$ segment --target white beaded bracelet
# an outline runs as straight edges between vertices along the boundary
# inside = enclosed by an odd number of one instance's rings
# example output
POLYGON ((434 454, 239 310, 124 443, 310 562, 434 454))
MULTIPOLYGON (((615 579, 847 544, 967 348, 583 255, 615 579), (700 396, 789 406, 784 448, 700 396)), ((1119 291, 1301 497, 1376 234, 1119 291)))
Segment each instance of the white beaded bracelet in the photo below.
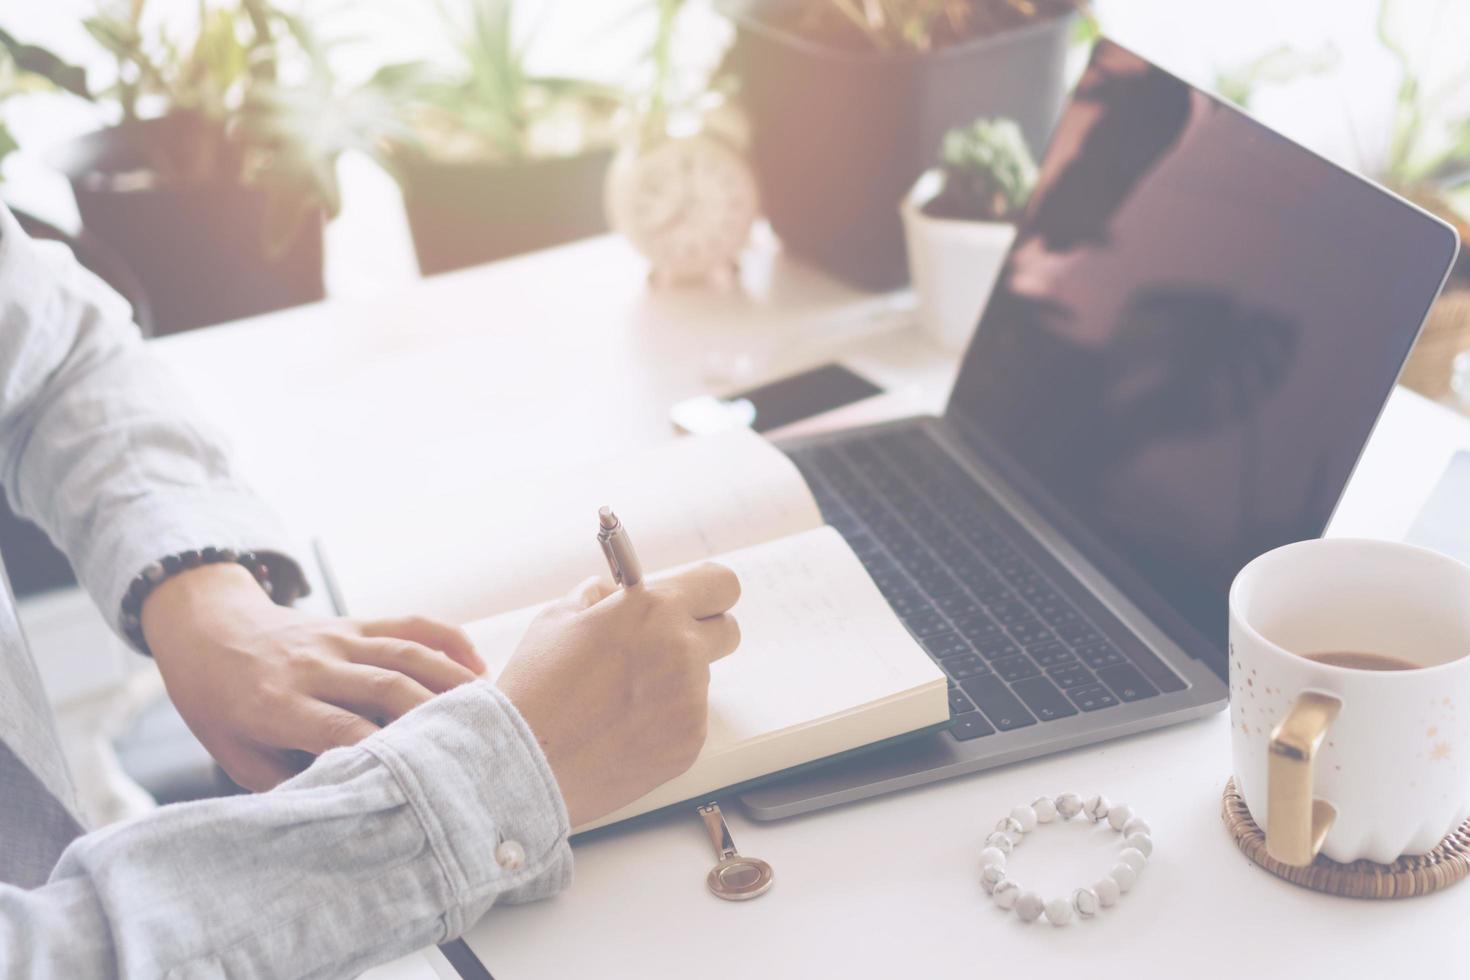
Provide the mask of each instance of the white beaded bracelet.
POLYGON ((1066 793, 1053 799, 1042 797, 1030 804, 1015 807, 986 839, 981 855, 981 885, 1002 909, 1013 909, 1024 922, 1034 921, 1043 914, 1055 926, 1067 925, 1074 915, 1090 919, 1100 908, 1113 906, 1122 894, 1132 888, 1153 850, 1150 826, 1125 805, 1113 805, 1101 794, 1082 801, 1076 794, 1066 793), (1040 824, 1072 819, 1080 814, 1097 823, 1105 822, 1122 835, 1123 845, 1118 862, 1109 873, 1090 887, 1077 888, 1069 900, 1064 897, 1044 901, 1036 892, 1023 889, 1006 874, 1007 856, 1022 843, 1025 835, 1040 824))

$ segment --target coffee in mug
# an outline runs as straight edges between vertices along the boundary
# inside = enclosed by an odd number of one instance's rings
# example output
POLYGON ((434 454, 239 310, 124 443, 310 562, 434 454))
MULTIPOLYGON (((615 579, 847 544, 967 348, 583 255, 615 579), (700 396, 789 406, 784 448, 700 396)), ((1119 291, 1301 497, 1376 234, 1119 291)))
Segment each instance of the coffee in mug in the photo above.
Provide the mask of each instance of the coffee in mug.
POLYGON ((1361 652, 1341 651, 1306 654, 1306 658, 1317 662, 1351 669, 1370 670, 1399 670, 1416 669, 1417 665, 1409 661, 1381 654, 1361 652))
POLYGON ((1304 867, 1320 853, 1342 863, 1363 859, 1388 864, 1401 855, 1428 853, 1470 815, 1470 566, 1425 549, 1384 541, 1324 539, 1289 544, 1258 557, 1239 572, 1229 594, 1232 747, 1237 788, 1256 823, 1265 829, 1268 854, 1285 863, 1304 867))

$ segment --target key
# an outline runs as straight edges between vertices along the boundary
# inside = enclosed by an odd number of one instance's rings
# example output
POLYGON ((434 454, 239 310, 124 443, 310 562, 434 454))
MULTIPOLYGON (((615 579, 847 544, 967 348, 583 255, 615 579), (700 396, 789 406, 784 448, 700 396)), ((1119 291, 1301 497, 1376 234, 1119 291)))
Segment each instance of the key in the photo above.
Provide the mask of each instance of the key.
POLYGON ((1076 662, 1074 654, 1059 643, 1053 642, 1028 648, 1028 652, 1032 659, 1041 667, 1048 668, 1076 662))
POLYGON ((980 607, 974 599, 961 591, 935 598, 935 606, 953 619, 957 620, 981 612, 980 607))
POLYGON ((948 630, 949 624, 932 607, 902 616, 903 623, 913 635, 920 638, 948 630))
POLYGON ((921 642, 933 658, 942 659, 954 656, 973 653, 971 646, 964 638, 952 632, 943 632, 924 637, 921 642))
POLYGON ((1013 683, 1012 689, 1040 721, 1048 721, 1077 714, 1077 710, 1054 684, 1044 676, 1036 676, 1023 679, 1013 683))
POLYGON ((1011 623, 1006 625, 1007 632, 1022 645, 1027 647, 1054 642, 1055 635, 1038 620, 1033 618, 1016 623, 1011 623))
POLYGON ((1094 684, 1096 679, 1092 672, 1078 662, 1072 662, 1048 669, 1047 673, 1051 680, 1060 687, 1067 689, 1094 684))
POLYGON ((949 692, 949 702, 951 714, 955 716, 975 710, 974 705, 962 691, 952 688, 949 692))
POLYGON ((1158 695, 1158 689, 1151 683, 1131 664, 1112 665, 1098 670, 1097 675, 1123 702, 1131 702, 1158 695))
POLYGON ((1004 636, 1001 626, 982 612, 975 614, 956 618, 955 623, 958 630, 969 639, 974 640, 984 636, 1004 636))
POLYGON ((916 591, 905 574, 884 557, 869 559, 866 566, 872 579, 883 594, 891 599, 893 595, 916 591))
POLYGON ((993 734, 995 730, 979 712, 973 710, 955 718, 949 730, 956 739, 962 741, 993 734))
POLYGON ((1065 641, 1075 647, 1100 641, 1102 637, 1085 620, 1072 623, 1062 623, 1057 626, 1055 632, 1065 641))
POLYGON ((914 573, 915 580, 923 590, 933 597, 950 596, 960 591, 960 583, 948 572, 936 565, 931 569, 914 573))
POLYGON ((1023 678, 1032 677, 1040 674, 1040 670, 1034 663, 1024 656, 1014 656, 992 661, 992 670, 1008 683, 1013 683, 1023 678))
POLYGON ((1034 619, 1028 607, 1017 600, 1011 599, 1003 599, 989 603, 987 610, 993 618, 1002 624, 1008 626, 1013 622, 1020 623, 1034 619))
POLYGON ((986 636, 972 641, 977 651, 988 660, 992 661, 1015 656, 1021 653, 1021 649, 1004 635, 986 636))
POLYGON ((988 674, 962 681, 961 686, 989 721, 1003 732, 1035 724, 1035 719, 998 676, 988 674))
POLYGON ((1067 696, 1080 708, 1084 711, 1093 711, 1116 705, 1118 701, 1107 688, 1100 684, 1093 684, 1067 689, 1067 696))
POLYGON ((746 900, 759 896, 768 890, 773 880, 773 872, 769 864, 761 859, 742 856, 737 851, 718 804, 712 802, 697 807, 717 856, 718 864, 707 874, 707 887, 718 897, 730 901, 746 900))
POLYGON ((954 679, 962 682, 968 679, 985 675, 991 673, 989 666, 973 654, 959 657, 953 657, 941 663, 942 668, 954 679))
POLYGON ((933 613, 933 608, 923 596, 916 591, 910 590, 892 593, 886 596, 890 605, 899 617, 905 619, 912 615, 923 613, 933 613))
POLYGON ((1094 670, 1099 670, 1105 667, 1127 663, 1126 657, 1108 642, 1090 644, 1076 648, 1077 657, 1085 664, 1094 670))

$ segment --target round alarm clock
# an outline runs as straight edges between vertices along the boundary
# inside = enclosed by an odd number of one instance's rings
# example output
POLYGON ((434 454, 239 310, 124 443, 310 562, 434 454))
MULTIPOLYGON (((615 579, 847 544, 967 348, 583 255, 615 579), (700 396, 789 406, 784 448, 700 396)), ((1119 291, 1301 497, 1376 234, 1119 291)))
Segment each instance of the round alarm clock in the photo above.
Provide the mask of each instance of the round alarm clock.
POLYGON ((656 284, 710 280, 733 274, 758 212, 758 197, 754 177, 743 156, 730 141, 708 130, 688 135, 664 136, 626 146, 615 158, 607 177, 606 196, 610 224, 651 261, 651 280, 656 284))

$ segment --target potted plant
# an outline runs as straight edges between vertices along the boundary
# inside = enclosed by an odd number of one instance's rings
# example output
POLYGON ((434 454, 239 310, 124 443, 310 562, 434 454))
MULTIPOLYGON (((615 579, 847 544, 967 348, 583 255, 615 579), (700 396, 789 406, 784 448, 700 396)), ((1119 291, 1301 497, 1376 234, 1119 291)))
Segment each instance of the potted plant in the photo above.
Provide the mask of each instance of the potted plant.
POLYGON ((263 0, 201 1, 190 38, 145 30, 146 0, 135 0, 86 19, 85 28, 118 61, 117 83, 94 98, 119 121, 57 149, 52 158, 70 179, 85 230, 126 256, 152 301, 158 333, 168 333, 322 298, 322 226, 340 207, 334 162, 345 148, 376 149, 383 135, 382 97, 371 84, 358 91, 342 92, 329 70, 321 47, 306 23, 263 0))
POLYGON ((763 203, 773 228, 790 249, 858 285, 881 290, 902 285, 906 272, 898 203, 933 158, 947 129, 984 115, 1016 119, 1033 151, 1043 147, 1062 102, 1064 62, 1077 0, 722 0, 721 6, 738 30, 729 60, 752 124, 751 152, 763 203))
POLYGON ((948 350, 961 350, 968 344, 1013 239, 1015 219, 1034 186, 1038 172, 1019 126, 1010 119, 980 119, 968 126, 951 130, 943 139, 939 167, 923 174, 901 205, 911 279, 919 302, 919 322, 926 335, 948 350))
MULTIPOLYGON (((1470 118, 1464 107, 1470 103, 1470 75, 1452 69, 1436 79, 1429 69, 1454 62, 1445 48, 1457 45, 1452 30, 1418 34, 1403 29, 1415 13, 1399 0, 1379 0, 1376 25, 1379 43, 1398 68, 1398 82, 1391 112, 1381 138, 1352 136, 1359 153, 1358 166, 1369 176, 1455 226, 1463 246, 1445 291, 1430 313, 1399 382, 1437 400, 1448 397, 1455 357, 1470 353, 1470 118), (1416 38, 1421 46, 1413 51, 1409 38, 1416 38)), ((1216 86, 1225 97, 1248 108, 1259 84, 1291 82, 1304 73, 1319 73, 1338 66, 1332 50, 1305 56, 1282 47, 1261 56, 1239 71, 1217 75, 1216 86)))
POLYGON ((465 0, 462 19, 443 7, 446 31, 456 42, 457 64, 447 69, 424 64, 402 67, 412 81, 403 88, 401 109, 409 136, 393 146, 393 166, 400 183, 421 272, 432 274, 585 237, 606 230, 601 188, 613 152, 615 116, 623 101, 618 90, 588 80, 535 74, 527 67, 525 47, 514 39, 513 0, 465 0))

